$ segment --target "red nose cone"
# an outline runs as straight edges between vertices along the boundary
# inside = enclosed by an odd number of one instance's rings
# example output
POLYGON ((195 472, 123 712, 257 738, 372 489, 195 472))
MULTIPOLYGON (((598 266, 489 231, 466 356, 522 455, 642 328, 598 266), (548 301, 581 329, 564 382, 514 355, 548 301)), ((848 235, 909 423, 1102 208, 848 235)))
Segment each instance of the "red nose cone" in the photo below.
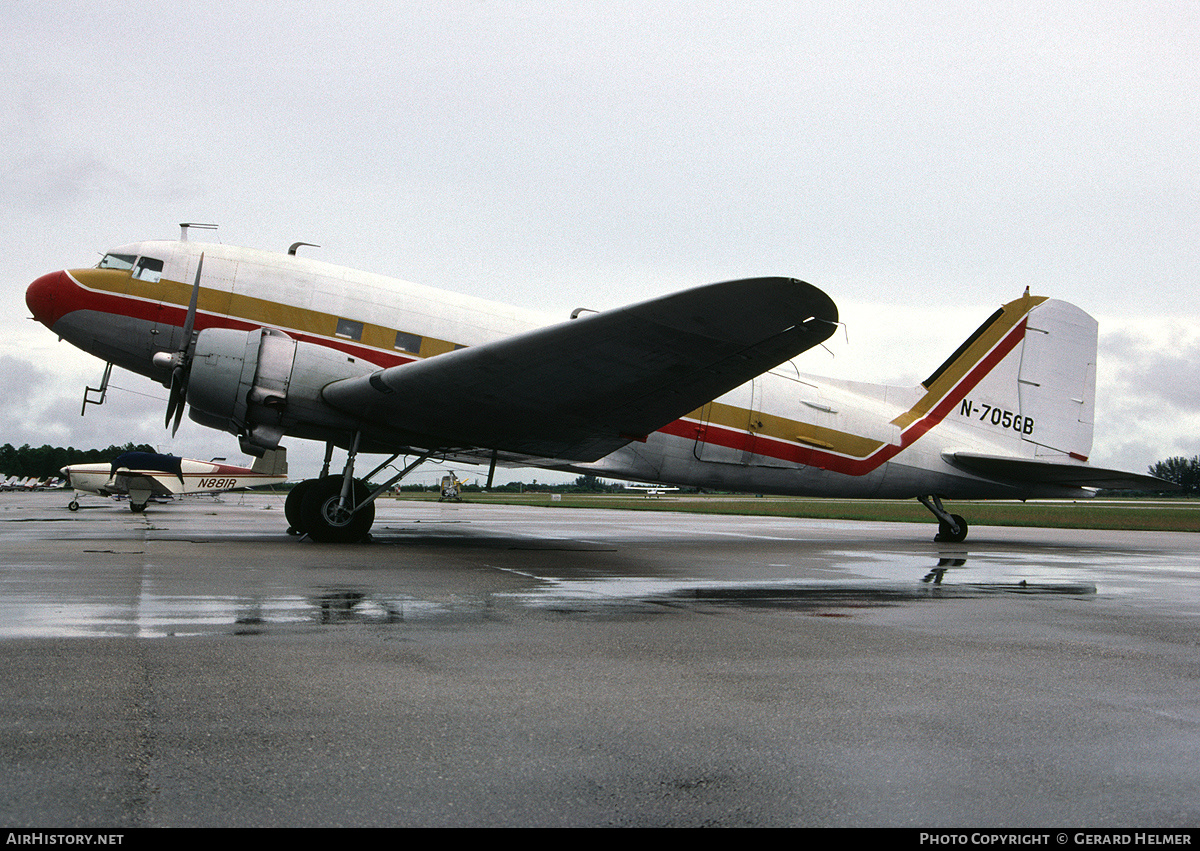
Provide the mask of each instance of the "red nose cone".
POLYGON ((47 274, 35 280, 28 288, 26 294, 26 302, 34 318, 48 327, 52 327, 65 311, 64 296, 69 285, 66 273, 62 271, 47 274))

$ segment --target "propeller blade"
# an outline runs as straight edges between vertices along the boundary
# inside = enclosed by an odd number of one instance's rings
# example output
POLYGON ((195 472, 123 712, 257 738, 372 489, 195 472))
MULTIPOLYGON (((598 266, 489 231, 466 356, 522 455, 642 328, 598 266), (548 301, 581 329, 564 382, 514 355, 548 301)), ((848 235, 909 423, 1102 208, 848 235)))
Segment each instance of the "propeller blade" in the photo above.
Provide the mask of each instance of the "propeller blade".
POLYGON ((171 427, 173 437, 178 430, 186 404, 187 386, 187 373, 198 302, 204 257, 201 252, 198 263, 182 333, 182 349, 170 357, 176 364, 172 370, 167 410, 164 421, 164 427, 171 427))
POLYGON ((169 426, 173 417, 178 409, 182 408, 184 393, 181 386, 182 382, 182 367, 177 365, 172 372, 166 415, 164 421, 164 427, 169 426))
POLYGON ((190 346, 197 308, 204 254, 200 254, 199 260, 183 329, 183 349, 185 353, 190 346))
POLYGON ((172 438, 176 435, 184 412, 185 406, 182 400, 177 406, 175 411, 174 422, 171 429, 172 438))

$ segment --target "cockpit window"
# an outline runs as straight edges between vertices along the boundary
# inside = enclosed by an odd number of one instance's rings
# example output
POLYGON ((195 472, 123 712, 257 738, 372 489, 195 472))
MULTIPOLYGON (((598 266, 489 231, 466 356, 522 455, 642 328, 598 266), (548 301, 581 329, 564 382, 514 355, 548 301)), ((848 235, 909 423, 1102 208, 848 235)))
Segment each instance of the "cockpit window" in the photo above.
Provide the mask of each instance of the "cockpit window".
POLYGON ((136 279, 155 283, 160 280, 163 267, 163 261, 154 258, 146 257, 141 257, 136 264, 133 276, 136 279))
POLYGON ((97 268, 104 269, 115 269, 125 271, 132 269, 137 258, 133 255, 111 254, 104 255, 97 268))

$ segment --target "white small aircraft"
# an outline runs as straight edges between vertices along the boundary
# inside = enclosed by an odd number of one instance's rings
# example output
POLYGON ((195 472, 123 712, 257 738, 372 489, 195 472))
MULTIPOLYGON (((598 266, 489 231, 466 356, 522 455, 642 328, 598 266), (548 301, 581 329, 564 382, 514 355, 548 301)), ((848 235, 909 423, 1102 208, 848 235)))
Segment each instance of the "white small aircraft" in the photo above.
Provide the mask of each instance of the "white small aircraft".
POLYGON ((669 492, 676 492, 680 488, 654 485, 642 485, 626 485, 624 489, 643 492, 646 498, 650 498, 657 497, 669 492))
POLYGON ((123 453, 110 463, 85 463, 65 466, 60 471, 76 494, 67 507, 72 511, 78 510, 80 494, 106 496, 128 496, 131 511, 141 513, 151 498, 173 497, 188 494, 210 494, 245 488, 284 483, 287 479, 286 449, 281 448, 263 453, 249 468, 211 461, 207 462, 156 453, 138 452, 123 453))
POLYGON ((238 435, 243 451, 254 455, 277 448, 285 435, 326 442, 324 469, 292 490, 285 505, 289 525, 320 542, 365 539, 374 520, 374 500, 428 457, 531 466, 628 480, 758 493, 866 498, 917 498, 937 517, 940 540, 960 541, 967 535, 967 522, 943 508, 942 499, 1088 497, 1098 488, 1170 488, 1157 478, 1091 466, 1097 339, 1097 321, 1074 305, 1028 293, 1002 306, 922 383, 907 388, 814 377, 789 361, 834 334, 839 312, 825 292, 798 280, 773 276, 713 284, 602 312, 576 310, 568 320, 297 257, 295 244, 287 254, 188 241, 188 224, 179 240, 136 243, 113 249, 93 268, 51 272, 30 284, 25 298, 33 316, 62 338, 108 362, 101 398, 113 363, 170 387, 166 421, 177 427, 186 405, 194 422, 238 435), (364 484, 403 453, 418 456, 396 476, 372 491, 364 484), (365 477, 353 475, 359 451, 393 456, 365 477), (342 474, 328 475, 335 445, 348 450, 342 474))

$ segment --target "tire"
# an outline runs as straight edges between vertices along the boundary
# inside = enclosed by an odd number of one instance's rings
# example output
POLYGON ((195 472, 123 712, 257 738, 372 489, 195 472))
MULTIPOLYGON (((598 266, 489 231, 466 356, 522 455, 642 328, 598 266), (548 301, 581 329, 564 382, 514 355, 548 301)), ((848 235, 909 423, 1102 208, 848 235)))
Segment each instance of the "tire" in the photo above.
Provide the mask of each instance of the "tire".
MULTIPOLYGON (((313 484, 303 496, 301 515, 304 530, 312 540, 322 543, 351 543, 366 539, 374 520, 375 507, 373 502, 366 504, 352 514, 340 516, 337 508, 342 486, 342 476, 330 476, 319 480, 313 480, 313 484)), ((369 495, 369 490, 361 481, 353 480, 352 501, 354 505, 361 505, 369 495)))
POLYGON ((285 517, 289 526, 288 530, 289 534, 298 535, 303 534, 306 530, 304 525, 303 510, 303 501, 305 496, 318 481, 316 478, 302 481, 290 490, 285 500, 285 517))

